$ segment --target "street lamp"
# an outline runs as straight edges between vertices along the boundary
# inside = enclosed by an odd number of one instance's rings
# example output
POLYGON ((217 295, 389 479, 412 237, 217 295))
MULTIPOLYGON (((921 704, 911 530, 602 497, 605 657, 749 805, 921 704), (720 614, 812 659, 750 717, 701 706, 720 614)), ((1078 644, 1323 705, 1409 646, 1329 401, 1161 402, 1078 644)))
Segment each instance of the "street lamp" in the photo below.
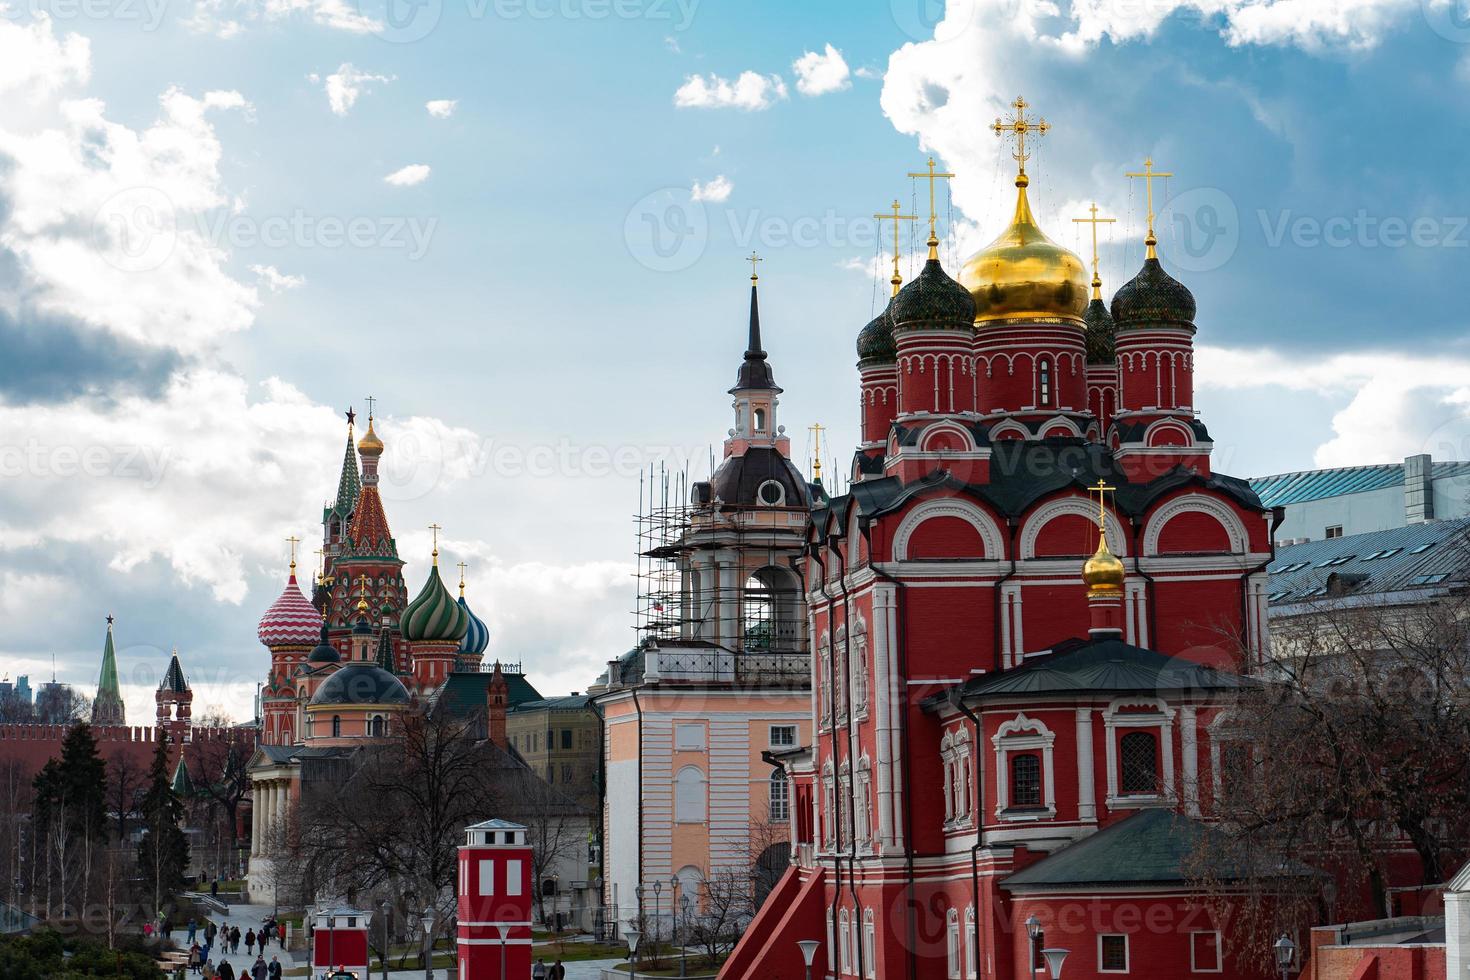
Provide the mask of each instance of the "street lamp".
POLYGON ((506 977, 506 949, 510 928, 502 923, 497 923, 496 927, 501 941, 500 966, 501 964, 500 974, 501 980, 506 977))
POLYGON ((1051 980, 1060 980, 1063 964, 1070 951, 1065 948, 1046 948, 1041 951, 1046 963, 1051 980))
POLYGON ((816 952, 820 945, 820 942, 815 940, 802 940, 796 942, 799 948, 805 965, 805 980, 811 980, 811 970, 816 952))
POLYGON ((1034 972, 1040 965, 1038 961, 1038 952, 1044 937, 1044 931, 1038 917, 1033 913, 1025 922, 1030 941, 1029 952, 1029 968, 1034 972))
POLYGON ((653 883, 654 899, 653 924, 654 929, 653 952, 655 967, 658 965, 661 906, 660 896, 663 885, 662 879, 655 879, 653 883))
POLYGON ((637 951, 642 932, 631 923, 625 931, 625 936, 629 951, 629 958, 632 971, 636 972, 637 966, 637 951))
MULTIPOLYGON (((680 946, 680 978, 687 977, 687 952, 680 938, 678 897, 681 880, 675 875, 670 878, 671 896, 671 909, 673 916, 673 924, 671 941, 680 946)), ((685 924, 687 929, 687 916, 685 916, 685 924)))
POLYGON ((383 932, 382 965, 383 979, 387 980, 387 960, 389 956, 389 945, 390 941, 389 930, 389 913, 391 909, 391 903, 385 900, 379 903, 379 910, 383 918, 383 932))
POLYGON ((1289 973, 1295 962, 1296 952, 1296 945, 1284 932, 1273 946, 1276 961, 1282 980, 1287 980, 1289 973))
POLYGON ((425 909, 420 918, 424 934, 424 946, 425 980, 433 980, 432 961, 432 930, 434 923, 434 909, 430 907, 425 909))

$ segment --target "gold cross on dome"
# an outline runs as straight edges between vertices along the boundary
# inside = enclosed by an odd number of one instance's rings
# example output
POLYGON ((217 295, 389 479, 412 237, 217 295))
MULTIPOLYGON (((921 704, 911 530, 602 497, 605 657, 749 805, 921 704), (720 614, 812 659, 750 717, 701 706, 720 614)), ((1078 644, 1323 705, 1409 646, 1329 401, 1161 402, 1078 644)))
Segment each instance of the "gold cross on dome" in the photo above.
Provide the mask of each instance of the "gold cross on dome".
POLYGON ((1011 105, 1015 112, 1012 120, 1004 121, 998 117, 991 127, 998 137, 1012 136, 1017 146, 1012 155, 1019 165, 1017 182, 1019 186, 1025 186, 1025 163, 1030 155, 1026 151, 1026 138, 1032 134, 1039 138, 1047 133, 1051 127, 1043 118, 1033 121, 1026 117, 1025 110, 1031 106, 1022 97, 1018 97, 1011 105))
POLYGON ((899 235, 900 226, 899 222, 917 220, 917 216, 912 214, 906 215, 902 214, 900 202, 896 198, 891 205, 891 213, 877 213, 872 217, 881 222, 887 220, 893 221, 893 274, 890 280, 893 295, 897 294, 903 281, 899 271, 899 252, 900 248, 899 235))
POLYGON ((323 563, 324 549, 315 549, 314 553, 317 557, 317 563, 316 580, 320 585, 324 580, 324 567, 323 563))
POLYGON ((460 579, 459 586, 461 598, 463 597, 465 588, 465 572, 468 564, 462 561, 456 564, 460 572, 460 579))
POLYGON ((296 567, 296 546, 302 540, 294 536, 289 536, 286 540, 288 544, 290 553, 290 569, 293 575, 296 567))
POLYGON ((1147 258, 1153 259, 1157 257, 1156 248, 1157 241, 1154 230, 1154 222, 1155 214, 1153 206, 1152 187, 1152 180, 1158 178, 1165 178, 1174 176, 1174 172, 1166 172, 1154 171, 1151 158, 1146 158, 1143 172, 1126 172, 1125 176, 1132 178, 1141 178, 1145 180, 1147 205, 1147 221, 1148 229, 1145 241, 1147 248, 1147 258))
POLYGON ((368 405, 370 422, 373 418, 374 414, 374 408, 376 400, 373 396, 367 396, 365 399, 368 405))
POLYGON ((813 449, 813 467, 814 481, 821 482, 821 434, 826 428, 819 423, 813 423, 809 428, 813 435, 814 440, 813 449))
POLYGON ((1101 299, 1101 281, 1099 271, 1099 258, 1097 233, 1099 224, 1116 222, 1116 218, 1098 218, 1098 206, 1093 202, 1089 209, 1090 217, 1080 218, 1073 218, 1074 223, 1088 223, 1091 227, 1092 255, 1093 276, 1092 285, 1094 299, 1101 299))
POLYGON ((758 282, 758 277, 756 264, 764 260, 754 251, 747 257, 746 261, 750 262, 752 270, 750 278, 753 284, 758 282))
POLYGON ((1107 485, 1100 477, 1097 483, 1089 488, 1089 495, 1096 493, 1098 497, 1098 526, 1100 534, 1106 535, 1106 524, 1105 497, 1106 493, 1116 491, 1116 487, 1107 485))
POLYGON ((927 172, 909 172, 908 177, 913 178, 923 178, 928 181, 929 189, 929 238, 930 258, 937 258, 937 248, 938 242, 936 231, 937 212, 935 201, 935 180, 953 178, 955 174, 947 172, 936 172, 936 161, 931 156, 927 161, 927 172))
POLYGON ((437 534, 443 528, 436 523, 432 523, 429 527, 433 536, 433 541, 432 556, 437 567, 438 550, 437 545, 437 534))

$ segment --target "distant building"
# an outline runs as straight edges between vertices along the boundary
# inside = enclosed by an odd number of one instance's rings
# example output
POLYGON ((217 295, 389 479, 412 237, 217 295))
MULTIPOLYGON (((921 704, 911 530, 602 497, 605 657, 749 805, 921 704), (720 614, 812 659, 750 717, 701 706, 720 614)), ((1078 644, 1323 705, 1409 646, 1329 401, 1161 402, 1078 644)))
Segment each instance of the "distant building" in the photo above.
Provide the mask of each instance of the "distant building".
POLYGON ((27 703, 33 702, 33 694, 28 675, 19 675, 16 680, 15 685, 15 694, 27 703))
POLYGON ((1282 544, 1350 536, 1408 526, 1430 520, 1447 520, 1470 516, 1470 462, 1435 462, 1427 453, 1408 457, 1401 463, 1293 472, 1251 479, 1249 483, 1266 507, 1282 507, 1285 516, 1275 530, 1275 540, 1282 544))
POLYGON ((547 698, 513 705, 507 716, 507 732, 512 746, 535 772, 588 809, 595 810, 600 807, 601 720, 590 695, 573 692, 570 696, 547 698))

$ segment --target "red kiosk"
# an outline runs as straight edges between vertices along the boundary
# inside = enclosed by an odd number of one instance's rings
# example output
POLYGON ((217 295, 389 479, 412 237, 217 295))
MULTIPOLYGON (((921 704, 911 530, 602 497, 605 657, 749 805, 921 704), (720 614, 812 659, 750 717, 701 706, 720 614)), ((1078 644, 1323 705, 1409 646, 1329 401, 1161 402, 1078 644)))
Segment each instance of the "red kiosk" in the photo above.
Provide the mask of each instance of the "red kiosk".
POLYGON ((366 979, 369 961, 368 930, 371 920, 371 913, 343 905, 316 910, 313 916, 312 978, 344 972, 366 979))
POLYGON ((529 980, 531 969, 531 912, 533 893, 531 852, 525 826, 496 818, 466 828, 467 842, 459 851, 458 902, 458 951, 460 980, 529 980))

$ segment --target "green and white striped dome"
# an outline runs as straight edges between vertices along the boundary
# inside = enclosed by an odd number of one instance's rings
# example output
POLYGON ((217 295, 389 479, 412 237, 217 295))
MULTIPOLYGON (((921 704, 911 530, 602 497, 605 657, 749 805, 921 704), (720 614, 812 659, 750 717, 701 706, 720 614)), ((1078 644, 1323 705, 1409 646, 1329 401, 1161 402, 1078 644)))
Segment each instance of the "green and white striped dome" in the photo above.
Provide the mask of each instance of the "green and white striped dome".
POLYGON ((402 635, 411 642, 452 642, 458 644, 464 637, 469 627, 469 616, 466 608, 459 605, 442 582, 437 564, 434 565, 422 590, 406 608, 401 619, 402 635))

